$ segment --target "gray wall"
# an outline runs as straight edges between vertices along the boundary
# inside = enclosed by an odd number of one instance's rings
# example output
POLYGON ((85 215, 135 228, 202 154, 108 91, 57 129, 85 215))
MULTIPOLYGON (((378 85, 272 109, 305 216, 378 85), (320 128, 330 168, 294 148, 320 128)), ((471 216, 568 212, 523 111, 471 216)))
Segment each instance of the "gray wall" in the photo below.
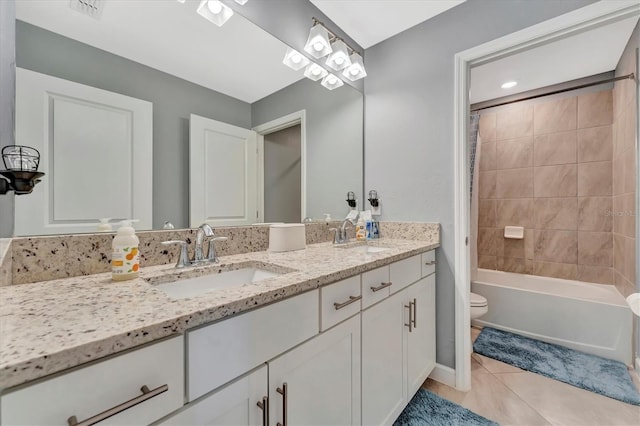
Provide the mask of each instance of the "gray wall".
MULTIPOLYGON (((0 147, 14 144, 14 115, 15 91, 15 1, 0 1, 0 147)), ((5 195, 0 195, 0 237, 12 237, 14 222, 14 193, 10 192, 5 195)), ((4 169, 4 164, 0 161, 0 169, 4 169)))
POLYGON ((302 219, 301 212, 301 125, 296 125, 264 136, 264 222, 300 223, 302 219))
MULTIPOLYGON (((21 21, 16 22, 16 52, 17 66, 68 80, 149 101, 153 103, 153 227, 158 230, 166 220, 170 220, 177 228, 188 228, 189 190, 189 117, 191 113, 247 128, 251 126, 251 108, 250 104, 205 88, 143 65, 45 30, 21 21)), ((3 6, 8 2, 0 1, 3 6)))
POLYGON ((362 126, 363 114, 363 94, 353 88, 345 86, 329 91, 319 84, 308 79, 304 79, 252 104, 252 125, 256 126, 305 108, 307 121, 306 140, 307 154, 307 217, 322 218, 322 213, 330 213, 333 218, 344 218, 348 212, 348 207, 345 201, 347 191, 355 191, 362 207, 362 184, 363 169, 362 153, 363 130, 362 126))
POLYGON ((538 1, 526 0, 470 0, 365 51, 368 76, 365 81, 365 189, 377 189, 382 202, 383 220, 440 222, 442 226, 442 247, 437 252, 437 362, 453 368, 455 363, 454 302, 454 148, 453 143, 454 57, 456 53, 594 2, 589 0, 538 1))

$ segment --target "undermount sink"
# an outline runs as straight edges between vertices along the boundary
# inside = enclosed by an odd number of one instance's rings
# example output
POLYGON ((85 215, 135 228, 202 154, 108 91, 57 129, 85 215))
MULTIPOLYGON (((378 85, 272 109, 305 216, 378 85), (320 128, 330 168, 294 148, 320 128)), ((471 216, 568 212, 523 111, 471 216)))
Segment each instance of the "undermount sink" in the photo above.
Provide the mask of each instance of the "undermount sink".
POLYGON ((255 267, 246 267, 244 268, 226 271, 188 278, 177 278, 176 280, 155 285, 157 289, 161 290, 173 299, 183 299, 201 295, 212 291, 233 288, 253 284, 274 277, 281 275, 281 273, 269 271, 255 267))
POLYGON ((363 242, 358 242, 354 243, 348 243, 341 246, 336 246, 348 251, 353 252, 368 254, 378 253, 383 252, 389 250, 389 248, 375 245, 370 245, 363 242))

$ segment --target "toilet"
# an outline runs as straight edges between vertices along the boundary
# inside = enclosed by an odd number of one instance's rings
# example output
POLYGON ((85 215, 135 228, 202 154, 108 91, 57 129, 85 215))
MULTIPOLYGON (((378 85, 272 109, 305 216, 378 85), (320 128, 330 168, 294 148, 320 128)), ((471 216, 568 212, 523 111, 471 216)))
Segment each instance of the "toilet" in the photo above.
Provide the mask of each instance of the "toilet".
POLYGON ((478 318, 484 315, 488 312, 488 303, 486 298, 478 294, 474 293, 470 293, 470 319, 473 320, 478 318))

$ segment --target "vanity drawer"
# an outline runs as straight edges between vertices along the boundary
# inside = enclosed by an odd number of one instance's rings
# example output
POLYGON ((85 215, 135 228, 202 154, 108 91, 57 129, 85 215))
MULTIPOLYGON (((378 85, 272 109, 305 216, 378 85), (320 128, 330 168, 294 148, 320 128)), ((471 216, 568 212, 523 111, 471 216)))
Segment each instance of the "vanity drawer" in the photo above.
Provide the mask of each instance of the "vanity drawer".
POLYGON ((181 335, 142 348, 79 368, 67 373, 10 391, 1 397, 1 425, 67 425, 70 417, 74 415, 79 423, 115 407, 120 412, 99 424, 121 425, 148 424, 183 406, 184 386, 184 376, 183 339, 181 335), (127 408, 120 405, 137 397, 145 401, 127 408), (151 392, 143 396, 141 389, 145 385, 151 392), (166 391, 159 393, 166 387, 166 391))
POLYGON ((435 272, 436 264, 435 250, 431 250, 422 254, 422 277, 425 277, 435 272))
POLYGON ((238 315, 195 330, 187 332, 187 400, 191 401, 245 373, 317 334, 319 330, 319 313, 318 290, 313 290, 262 308, 238 315))
POLYGON ((321 288, 321 332, 356 314, 361 310, 361 277, 358 275, 321 288))
POLYGON ((402 289, 420 279, 422 276, 421 254, 402 260, 394 263, 390 265, 390 279, 393 284, 391 291, 392 293, 402 289))
POLYGON ((389 266, 385 266, 374 270, 366 272, 362 274, 362 310, 382 300, 390 295, 390 290, 392 286, 389 277, 389 266))

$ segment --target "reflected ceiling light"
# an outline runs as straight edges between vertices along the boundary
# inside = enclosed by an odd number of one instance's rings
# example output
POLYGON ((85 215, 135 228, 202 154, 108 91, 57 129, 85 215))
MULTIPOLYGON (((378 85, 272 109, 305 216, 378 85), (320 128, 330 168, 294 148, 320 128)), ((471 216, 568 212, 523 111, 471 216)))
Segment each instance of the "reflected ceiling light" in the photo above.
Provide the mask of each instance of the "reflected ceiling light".
POLYGON ((242 5, 246 4, 248 0, 235 0, 236 2, 237 3, 241 5, 242 5))
POLYGON ((197 13, 218 26, 222 26, 225 22, 233 16, 233 10, 228 7, 217 0, 202 0, 197 10, 197 13))
POLYGON ((330 90, 332 90, 336 88, 341 87, 344 83, 342 80, 333 74, 329 74, 323 78, 321 82, 322 85, 326 88, 330 90))
POLYGON ((316 58, 321 58, 331 53, 332 49, 329 39, 329 33, 327 29, 320 24, 315 24, 310 30, 308 39, 305 45, 304 50, 316 58))
POLYGON ((517 81, 508 81, 501 85, 501 88, 506 89, 508 89, 514 87, 518 84, 517 81))
POLYGON ((335 70, 339 71, 351 65, 351 60, 349 54, 349 50, 346 44, 340 39, 339 38, 331 44, 332 52, 329 56, 326 61, 326 65, 335 70))
POLYGON ((289 47, 288 46, 283 62, 284 64, 296 71, 301 69, 309 64, 310 60, 304 56, 299 52, 289 47))
POLYGON ((311 63, 305 68, 304 76, 314 81, 318 81, 328 75, 328 71, 319 65, 315 63, 311 63))
POLYGON ((186 0, 177 0, 179 3, 183 3, 184 4, 186 0))
POLYGON ((344 70, 342 74, 344 77, 352 81, 355 81, 359 79, 367 76, 363 63, 363 60, 360 54, 353 52, 350 57, 351 65, 347 66, 344 70))

